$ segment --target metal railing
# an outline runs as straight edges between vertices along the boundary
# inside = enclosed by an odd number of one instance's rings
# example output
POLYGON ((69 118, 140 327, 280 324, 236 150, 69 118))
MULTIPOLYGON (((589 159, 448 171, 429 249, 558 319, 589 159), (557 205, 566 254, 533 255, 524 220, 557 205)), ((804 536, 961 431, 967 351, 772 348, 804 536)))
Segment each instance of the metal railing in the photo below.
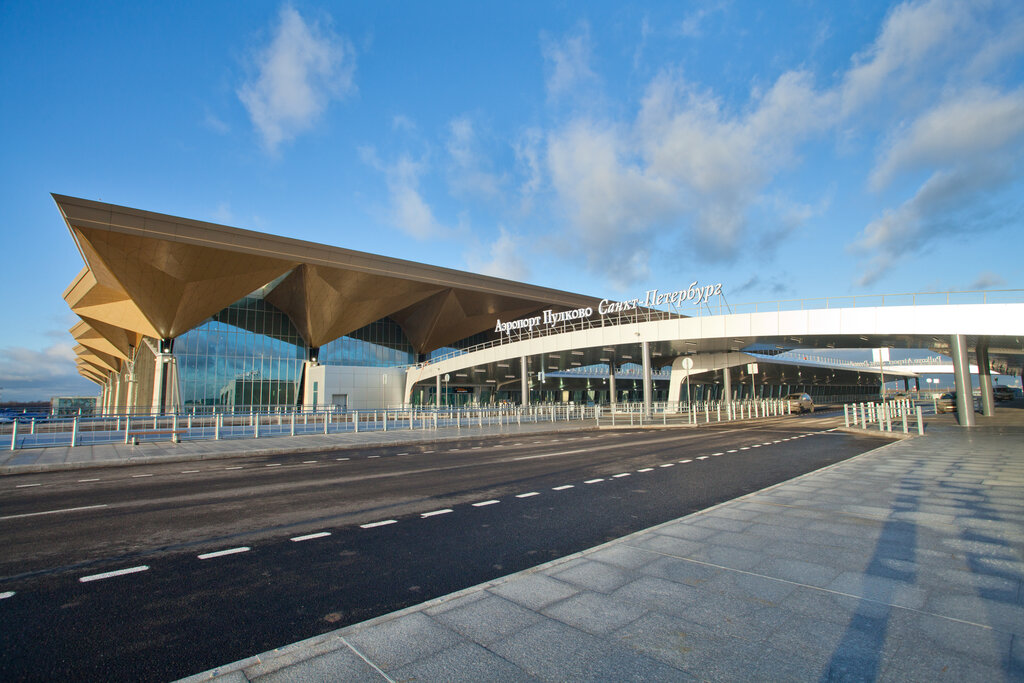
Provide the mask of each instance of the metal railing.
MULTIPOLYGON (((924 434, 923 407, 928 404, 919 403, 907 398, 894 399, 873 403, 855 403, 843 405, 845 426, 868 430, 874 427, 879 431, 890 433, 894 431, 893 424, 896 423, 898 430, 901 425, 903 434, 909 434, 912 426, 920 436, 924 434)), ((932 414, 937 414, 933 408, 932 414)))
POLYGON ((553 404, 526 407, 506 406, 471 408, 418 408, 413 406, 391 410, 375 410, 307 409, 240 412, 236 411, 171 413, 155 415, 135 415, 123 414, 92 417, 53 418, 0 424, 0 440, 11 450, 59 446, 70 447, 121 443, 135 445, 146 442, 240 439, 400 430, 432 431, 450 427, 458 430, 484 426, 592 420, 599 416, 600 406, 553 404))

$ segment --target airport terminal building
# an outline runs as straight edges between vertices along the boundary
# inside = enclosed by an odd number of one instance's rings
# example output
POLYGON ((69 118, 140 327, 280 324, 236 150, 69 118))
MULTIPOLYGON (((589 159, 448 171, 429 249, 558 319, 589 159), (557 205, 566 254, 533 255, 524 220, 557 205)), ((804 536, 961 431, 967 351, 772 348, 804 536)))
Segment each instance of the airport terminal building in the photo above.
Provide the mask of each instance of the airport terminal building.
MULTIPOLYGON (((845 397, 879 394, 881 368, 775 359, 800 346, 930 348, 964 361, 972 350, 980 366, 1018 375, 1023 354, 1016 329, 978 318, 971 307, 958 313, 972 324, 969 331, 949 325, 949 310, 895 314, 906 325, 866 318, 867 309, 839 318, 840 310, 743 313, 723 310, 721 285, 698 283, 625 301, 614 301, 439 267, 55 194, 56 203, 85 263, 63 296, 80 321, 72 329, 80 374, 99 384, 104 412, 167 412, 223 406, 385 408, 414 404, 431 405, 554 402, 599 403, 778 396, 794 391, 845 397)), ((915 374, 890 367, 884 376, 912 379, 915 374)))

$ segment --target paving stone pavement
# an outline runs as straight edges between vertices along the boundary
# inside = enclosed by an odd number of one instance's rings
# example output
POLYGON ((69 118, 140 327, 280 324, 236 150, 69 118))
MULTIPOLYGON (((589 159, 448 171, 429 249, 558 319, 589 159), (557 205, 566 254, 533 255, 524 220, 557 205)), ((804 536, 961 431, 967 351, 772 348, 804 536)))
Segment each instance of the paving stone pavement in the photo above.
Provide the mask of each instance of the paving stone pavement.
POLYGON ((184 680, 257 681, 379 680, 390 681, 686 681, 834 681, 1022 681, 1024 673, 1024 425, 966 428, 935 426, 924 436, 895 442, 858 457, 697 513, 520 573, 196 675, 184 680))

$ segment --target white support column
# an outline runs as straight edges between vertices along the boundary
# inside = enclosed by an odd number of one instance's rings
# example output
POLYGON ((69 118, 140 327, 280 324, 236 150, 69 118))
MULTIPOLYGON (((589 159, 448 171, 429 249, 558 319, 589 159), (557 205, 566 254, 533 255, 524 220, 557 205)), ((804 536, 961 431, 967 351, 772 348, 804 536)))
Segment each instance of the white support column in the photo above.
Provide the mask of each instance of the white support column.
POLYGON ((439 372, 436 376, 436 384, 435 405, 439 410, 441 406, 441 376, 439 372))
POLYGON ((951 335, 951 352, 954 369, 954 383, 957 395, 957 410, 959 424, 964 427, 975 426, 973 394, 966 335, 951 335))
POLYGON ((991 417, 994 413, 994 406, 992 381, 987 339, 979 338, 977 343, 976 352, 976 359, 979 372, 979 378, 982 413, 984 416, 991 417))
POLYGON ((652 396, 652 383, 651 360, 649 342, 643 340, 642 345, 643 381, 643 405, 644 415, 651 416, 652 396))
POLYGON ((615 376, 616 366, 615 359, 611 358, 609 362, 609 401, 612 413, 614 416, 616 401, 616 383, 615 376))
POLYGON ((722 399, 727 405, 731 403, 731 393, 732 393, 730 368, 727 367, 722 368, 723 378, 723 395, 722 399))
POLYGON ((521 405, 525 407, 530 405, 529 388, 529 380, 527 358, 526 356, 521 356, 521 392, 522 396, 521 405))

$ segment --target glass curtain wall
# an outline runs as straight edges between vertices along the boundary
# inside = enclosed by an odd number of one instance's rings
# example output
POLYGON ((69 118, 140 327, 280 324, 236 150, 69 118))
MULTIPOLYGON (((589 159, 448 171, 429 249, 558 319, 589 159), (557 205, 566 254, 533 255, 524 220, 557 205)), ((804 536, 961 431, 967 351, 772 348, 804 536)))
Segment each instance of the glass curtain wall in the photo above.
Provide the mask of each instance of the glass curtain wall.
POLYGON ((393 367, 414 364, 416 357, 412 347, 400 326, 389 318, 384 318, 329 343, 320 349, 319 360, 320 364, 371 367, 393 367))
POLYGON ((235 406, 295 406, 298 386, 306 353, 304 341, 286 315, 257 295, 252 295, 223 310, 199 326, 175 340, 174 353, 178 364, 180 393, 185 407, 222 405, 235 406))

